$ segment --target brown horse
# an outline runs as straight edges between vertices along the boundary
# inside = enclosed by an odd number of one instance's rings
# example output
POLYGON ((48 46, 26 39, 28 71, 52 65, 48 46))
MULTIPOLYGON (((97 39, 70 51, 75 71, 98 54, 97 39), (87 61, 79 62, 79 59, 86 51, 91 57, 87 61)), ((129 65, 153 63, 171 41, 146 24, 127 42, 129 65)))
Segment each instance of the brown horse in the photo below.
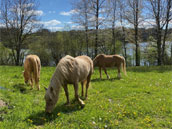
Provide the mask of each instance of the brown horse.
POLYGON ((121 65, 122 65, 123 71, 126 76, 126 67, 125 58, 119 55, 110 55, 100 54, 96 56, 93 61, 94 66, 95 66, 99 67, 100 77, 101 78, 102 78, 101 69, 102 67, 104 71, 107 76, 108 80, 109 79, 109 75, 107 74, 106 67, 112 67, 116 66, 118 70, 118 78, 119 78, 121 77, 120 72, 121 65))
POLYGON ((85 103, 79 98, 78 91, 78 82, 81 82, 82 86, 82 97, 83 95, 83 85, 85 81, 86 83, 86 90, 85 97, 87 98, 88 89, 91 76, 93 72, 93 63, 91 59, 87 56, 79 56, 75 58, 72 57, 67 55, 68 56, 66 56, 60 60, 52 77, 48 89, 46 89, 45 99, 46 103, 46 106, 45 111, 49 113, 51 113, 54 108, 56 103, 57 103, 59 94, 61 87, 61 85, 64 89, 67 100, 66 104, 69 104, 69 96, 67 84, 73 84, 74 86, 75 94, 75 98, 79 103, 82 106, 80 107, 84 107, 85 103))
POLYGON ((25 60, 24 65, 24 73, 23 71, 24 80, 26 84, 30 81, 30 83, 33 90, 33 79, 36 85, 38 90, 40 90, 39 81, 40 77, 41 63, 39 57, 36 55, 28 55, 25 60))

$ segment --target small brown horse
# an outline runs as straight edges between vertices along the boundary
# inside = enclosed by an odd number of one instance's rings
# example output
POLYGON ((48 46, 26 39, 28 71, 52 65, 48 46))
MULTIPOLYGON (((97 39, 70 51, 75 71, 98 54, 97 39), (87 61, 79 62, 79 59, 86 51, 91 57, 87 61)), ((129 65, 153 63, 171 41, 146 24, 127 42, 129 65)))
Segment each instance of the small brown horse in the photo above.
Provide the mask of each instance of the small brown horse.
POLYGON ((46 89, 45 99, 46 103, 46 106, 45 111, 49 113, 51 113, 56 103, 57 103, 61 87, 65 88, 64 89, 67 100, 66 104, 69 104, 69 96, 67 84, 73 84, 75 93, 75 98, 79 103, 82 106, 80 107, 84 107, 85 103, 79 98, 78 91, 78 82, 81 82, 82 86, 82 97, 83 95, 83 85, 85 81, 86 83, 86 90, 85 97, 87 98, 88 89, 92 73, 93 73, 93 63, 91 59, 87 56, 79 56, 75 58, 72 57, 67 55, 68 56, 66 56, 60 60, 52 77, 48 89, 46 89))
POLYGON ((101 78, 102 78, 101 69, 102 67, 104 71, 107 76, 108 80, 109 79, 109 75, 107 74, 106 67, 112 67, 116 66, 118 70, 118 78, 119 78, 121 77, 120 72, 121 65, 122 65, 123 71, 126 76, 126 67, 125 58, 119 55, 110 55, 100 54, 96 56, 93 61, 94 66, 95 66, 99 67, 100 77, 101 78))
POLYGON ((39 57, 36 55, 28 55, 25 60, 24 65, 24 73, 23 71, 24 80, 26 84, 30 81, 31 86, 33 90, 33 83, 34 81, 36 85, 38 90, 40 90, 39 81, 40 77, 41 63, 39 57))

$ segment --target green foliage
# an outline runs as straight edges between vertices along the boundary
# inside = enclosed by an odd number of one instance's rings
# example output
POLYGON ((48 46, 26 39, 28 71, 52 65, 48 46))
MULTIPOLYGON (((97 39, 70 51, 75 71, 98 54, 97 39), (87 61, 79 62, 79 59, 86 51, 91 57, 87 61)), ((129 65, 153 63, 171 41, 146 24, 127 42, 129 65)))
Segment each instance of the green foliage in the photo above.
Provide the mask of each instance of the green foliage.
POLYGON ((29 50, 30 48, 29 54, 34 54, 38 55, 41 61, 41 64, 44 66, 50 65, 50 62, 51 58, 49 50, 48 51, 47 46, 44 41, 41 37, 37 37, 37 40, 29 45, 29 50))
MULTIPOLYGON (((45 114, 44 110, 45 108, 45 104, 44 97, 45 91, 43 87, 48 87, 52 75, 56 67, 42 67, 41 76, 40 80, 41 90, 37 92, 36 87, 32 90, 30 90, 31 87, 25 85, 22 75, 23 67, 18 67, 0 66, 0 86, 7 89, 0 89, 0 98, 8 104, 8 106, 4 108, 0 108, 0 129, 13 128, 13 129, 24 128, 44 128, 49 129, 60 128, 64 129, 69 128, 118 128, 123 129, 146 128, 172 128, 172 123, 171 119, 172 113, 172 102, 171 98, 172 94, 172 80, 170 77, 172 74, 172 66, 156 67, 131 67, 127 68, 127 76, 122 75, 120 80, 117 79, 117 69, 107 69, 111 79, 107 80, 105 75, 103 72, 103 80, 99 79, 98 69, 96 68, 92 77, 91 84, 88 93, 88 99, 83 101, 87 104, 82 110, 79 105, 73 101, 74 97, 74 91, 73 86, 69 85, 69 93, 71 102, 72 102, 70 106, 65 106, 66 99, 63 88, 58 102, 56 105, 55 109, 51 115, 45 114)), ((81 87, 79 87, 79 92, 80 94, 81 87)))
POLYGON ((144 62, 149 62, 149 65, 155 65, 157 61, 157 47, 155 39, 151 36, 149 38, 149 42, 147 43, 149 43, 145 50, 144 51, 142 55, 142 58, 146 61, 144 62))
POLYGON ((11 53, 10 49, 6 48, 0 41, 0 65, 11 64, 13 63, 12 60, 13 62, 12 57, 12 51, 11 53))

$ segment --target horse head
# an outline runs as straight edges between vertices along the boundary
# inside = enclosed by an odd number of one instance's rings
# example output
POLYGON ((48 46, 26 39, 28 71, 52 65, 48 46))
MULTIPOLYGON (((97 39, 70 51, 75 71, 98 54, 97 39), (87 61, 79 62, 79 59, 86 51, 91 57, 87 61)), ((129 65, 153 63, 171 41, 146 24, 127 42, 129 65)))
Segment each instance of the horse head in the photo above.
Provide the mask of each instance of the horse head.
POLYGON ((45 99, 46 103, 45 111, 48 113, 51 113, 54 108, 57 101, 57 99, 56 99, 53 87, 48 87, 50 88, 46 89, 45 99))
POLYGON ((28 73, 25 71, 23 71, 24 80, 27 85, 29 80, 30 79, 28 73))

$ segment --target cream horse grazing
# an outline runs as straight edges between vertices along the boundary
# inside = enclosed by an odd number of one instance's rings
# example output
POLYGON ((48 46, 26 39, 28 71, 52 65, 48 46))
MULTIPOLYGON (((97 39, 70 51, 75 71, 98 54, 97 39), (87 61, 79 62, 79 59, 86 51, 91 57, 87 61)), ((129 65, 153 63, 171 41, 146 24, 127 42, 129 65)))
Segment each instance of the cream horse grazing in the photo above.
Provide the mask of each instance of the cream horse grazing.
POLYGON ((41 63, 39 57, 36 55, 28 55, 25 60, 24 65, 24 73, 23 71, 24 80, 26 84, 30 81, 30 83, 33 90, 33 81, 34 81, 36 85, 38 90, 40 90, 39 81, 40 77, 41 63))
POLYGON ((99 67, 100 77, 101 78, 102 78, 101 69, 103 68, 104 71, 107 76, 108 80, 110 78, 108 74, 107 75, 106 67, 112 67, 116 66, 118 70, 118 78, 119 78, 121 77, 120 72, 121 65, 122 65, 123 71, 126 76, 126 67, 125 58, 119 55, 110 55, 100 54, 96 56, 93 61, 94 65, 95 66, 99 67))
POLYGON ((57 103, 61 86, 64 88, 65 93, 67 100, 66 104, 69 104, 69 96, 67 84, 73 84, 74 86, 75 95, 75 99, 78 101, 82 108, 86 104, 79 98, 78 91, 78 83, 81 82, 82 88, 82 97, 84 93, 83 90, 84 85, 83 87, 84 82, 86 82, 86 91, 85 96, 87 99, 87 95, 90 81, 92 73, 93 73, 93 63, 91 59, 87 56, 79 56, 75 58, 72 57, 68 55, 66 56, 60 60, 52 77, 48 89, 46 89, 45 99, 46 103, 46 106, 45 111, 49 113, 51 113, 54 108, 56 103, 57 103))

